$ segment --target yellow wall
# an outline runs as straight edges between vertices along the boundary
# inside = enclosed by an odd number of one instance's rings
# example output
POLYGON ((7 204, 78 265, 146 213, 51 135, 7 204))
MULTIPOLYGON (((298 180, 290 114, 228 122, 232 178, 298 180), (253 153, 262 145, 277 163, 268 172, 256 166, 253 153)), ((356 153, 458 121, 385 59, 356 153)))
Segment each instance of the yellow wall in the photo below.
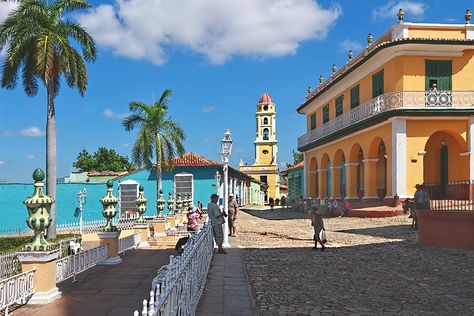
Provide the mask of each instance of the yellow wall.
POLYGON ((267 165, 269 165, 270 164, 272 160, 274 155, 273 150, 273 146, 269 145, 257 145, 257 149, 259 153, 258 156, 258 164, 267 165), (266 154, 263 153, 265 150, 269 152, 266 154))
POLYGON ((446 142, 450 151, 448 159, 449 167, 449 181, 465 180, 469 179, 469 156, 460 156, 459 153, 468 152, 467 141, 467 132, 468 124, 467 120, 407 120, 407 193, 411 194, 416 184, 426 182, 428 183, 439 182, 440 174, 440 166, 439 157, 433 153, 439 153, 442 138, 446 142), (445 135, 441 136, 440 134, 434 135, 427 145, 430 136, 440 131, 445 131, 445 135), (418 154, 425 151, 427 152, 424 157, 418 154))
POLYGON ((408 36, 411 38, 429 38, 436 39, 440 38, 453 39, 466 39, 466 33, 465 29, 444 29, 422 28, 422 29, 419 28, 415 29, 408 29, 408 36))

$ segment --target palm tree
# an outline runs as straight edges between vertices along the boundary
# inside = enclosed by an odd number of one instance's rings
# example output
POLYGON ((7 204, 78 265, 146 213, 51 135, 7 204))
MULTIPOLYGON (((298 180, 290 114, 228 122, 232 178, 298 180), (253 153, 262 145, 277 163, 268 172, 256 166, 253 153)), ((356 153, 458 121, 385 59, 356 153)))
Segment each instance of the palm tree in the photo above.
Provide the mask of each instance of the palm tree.
POLYGON ((126 131, 131 131, 136 127, 140 128, 132 151, 132 159, 134 163, 140 166, 144 166, 151 171, 154 169, 156 173, 157 189, 157 199, 162 186, 162 169, 168 170, 172 168, 172 159, 177 155, 183 155, 185 151, 183 144, 186 135, 177 122, 168 116, 168 106, 171 95, 171 90, 165 89, 159 100, 150 105, 140 101, 134 101, 129 104, 129 109, 132 113, 125 118, 122 123, 126 131), (155 157, 155 163, 152 162, 155 157))
MULTIPOLYGON (((63 74, 67 85, 71 88, 77 88, 81 96, 84 95, 87 85, 87 69, 84 61, 93 62, 96 57, 96 51, 93 39, 80 25, 64 17, 65 13, 90 7, 88 3, 83 0, 59 0, 46 2, 39 0, 21 0, 17 9, 9 14, 7 18, 0 26, 0 51, 6 47, 6 55, 2 70, 1 84, 3 88, 12 89, 16 87, 20 72, 24 90, 28 96, 35 96, 38 91, 38 78, 42 81, 46 89, 47 95, 46 152, 46 191, 54 200, 56 197, 56 120, 54 99, 59 94, 61 77, 63 74), (78 43, 82 51, 82 56, 71 43, 71 39, 78 43)), ((56 206, 53 202, 50 213, 52 221, 47 233, 48 238, 54 238, 56 234, 56 206)))

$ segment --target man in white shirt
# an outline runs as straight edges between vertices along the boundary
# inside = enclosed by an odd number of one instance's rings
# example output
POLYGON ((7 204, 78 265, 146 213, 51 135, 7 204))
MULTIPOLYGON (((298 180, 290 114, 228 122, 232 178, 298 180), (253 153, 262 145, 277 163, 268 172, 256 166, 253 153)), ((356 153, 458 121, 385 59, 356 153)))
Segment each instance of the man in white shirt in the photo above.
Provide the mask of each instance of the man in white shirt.
POLYGON ((222 243, 223 245, 223 230, 222 226, 225 222, 225 217, 228 215, 224 212, 221 212, 219 207, 217 203, 219 196, 216 194, 211 194, 211 201, 208 205, 207 209, 210 222, 212 226, 214 238, 216 243, 218 246, 218 252, 216 252, 220 254, 224 254, 227 252, 223 248, 222 243))

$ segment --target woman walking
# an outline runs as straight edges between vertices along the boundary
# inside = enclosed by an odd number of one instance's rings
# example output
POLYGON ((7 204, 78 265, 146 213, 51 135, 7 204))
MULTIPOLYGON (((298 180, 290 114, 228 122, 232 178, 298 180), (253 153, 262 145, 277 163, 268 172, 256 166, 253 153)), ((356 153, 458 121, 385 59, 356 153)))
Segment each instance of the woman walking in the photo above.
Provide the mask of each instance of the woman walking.
POLYGON ((316 250, 318 242, 320 243, 321 247, 321 251, 325 251, 325 246, 322 241, 320 237, 321 233, 324 229, 324 224, 321 212, 320 213, 316 205, 313 205, 312 209, 311 207, 311 215, 310 213, 312 225, 314 228, 314 238, 315 246, 312 248, 316 250))

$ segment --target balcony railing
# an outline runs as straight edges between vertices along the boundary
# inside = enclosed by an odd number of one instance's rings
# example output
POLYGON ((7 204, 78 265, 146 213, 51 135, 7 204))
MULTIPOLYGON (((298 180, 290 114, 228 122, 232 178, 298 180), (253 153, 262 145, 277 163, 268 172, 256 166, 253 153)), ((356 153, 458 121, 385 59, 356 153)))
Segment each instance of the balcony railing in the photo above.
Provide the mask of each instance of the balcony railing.
POLYGON ((457 109, 474 108, 474 91, 408 91, 389 93, 382 95, 368 101, 349 111, 310 131, 306 134, 298 138, 298 149, 352 125, 389 111, 401 109, 421 109, 425 108, 434 109, 444 109, 448 108, 457 109))

